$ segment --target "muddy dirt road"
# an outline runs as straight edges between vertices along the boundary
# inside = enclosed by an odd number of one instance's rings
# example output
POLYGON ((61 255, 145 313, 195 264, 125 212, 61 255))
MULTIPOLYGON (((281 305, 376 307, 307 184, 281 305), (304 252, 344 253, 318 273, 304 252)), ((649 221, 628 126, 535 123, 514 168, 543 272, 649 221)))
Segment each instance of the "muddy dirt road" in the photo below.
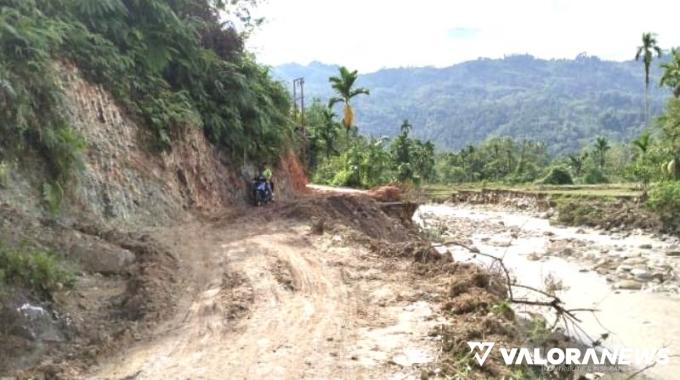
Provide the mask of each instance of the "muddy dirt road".
POLYGON ((437 342, 427 335, 439 322, 425 292, 412 281, 403 267, 409 264, 376 256, 337 229, 321 235, 310 233, 310 220, 285 218, 281 215, 286 205, 271 205, 241 217, 225 216, 217 220, 197 222, 170 230, 157 232, 155 236, 174 247, 179 256, 183 282, 178 306, 172 317, 158 327, 151 338, 142 340, 93 367, 84 377, 92 379, 219 379, 381 378, 417 378, 424 367, 436 358, 437 342))

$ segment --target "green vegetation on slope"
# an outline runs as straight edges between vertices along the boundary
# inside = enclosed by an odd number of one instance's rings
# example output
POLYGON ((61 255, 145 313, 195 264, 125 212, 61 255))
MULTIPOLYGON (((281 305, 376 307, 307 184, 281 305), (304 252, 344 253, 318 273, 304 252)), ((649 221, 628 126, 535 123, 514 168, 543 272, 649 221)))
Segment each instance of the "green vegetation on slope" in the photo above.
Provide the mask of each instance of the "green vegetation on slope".
POLYGON ((64 263, 58 256, 50 252, 22 247, 24 248, 7 248, 0 244, 0 292, 4 286, 11 285, 20 286, 32 290, 38 294, 44 296, 49 296, 51 292, 59 289, 62 287, 68 287, 73 285, 75 280, 75 275, 64 263))
POLYGON ((243 48, 244 35, 220 19, 220 13, 235 14, 247 26, 255 22, 249 17, 248 6, 254 1, 168 0, 0 0, 0 133, 4 136, 0 145, 0 160, 29 151, 42 155, 52 174, 44 189, 47 198, 58 199, 77 165, 84 143, 69 125, 65 114, 56 62, 75 63, 90 81, 103 85, 135 117, 152 132, 151 146, 161 150, 171 149, 174 137, 181 128, 202 128, 210 140, 236 158, 244 157, 261 161, 273 158, 293 140, 293 127, 289 120, 290 100, 284 87, 271 79, 267 69, 257 64, 243 48))

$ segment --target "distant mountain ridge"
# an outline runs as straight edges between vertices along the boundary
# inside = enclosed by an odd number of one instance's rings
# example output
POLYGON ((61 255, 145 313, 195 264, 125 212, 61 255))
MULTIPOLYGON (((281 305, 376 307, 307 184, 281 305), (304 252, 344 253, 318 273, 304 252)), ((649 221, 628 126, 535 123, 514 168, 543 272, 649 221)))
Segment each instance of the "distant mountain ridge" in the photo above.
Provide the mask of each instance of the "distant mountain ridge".
MULTIPOLYGON (((617 62, 581 55, 574 59, 543 60, 529 55, 516 55, 498 59, 478 59, 443 68, 428 67, 383 69, 372 73, 360 75, 356 85, 369 88, 372 95, 358 97, 354 102, 360 132, 376 136, 397 134, 402 120, 409 119, 417 137, 433 140, 441 149, 460 149, 466 145, 480 142, 490 136, 498 135, 540 140, 546 143, 551 153, 563 153, 574 151, 598 136, 606 136, 614 140, 628 140, 638 134, 644 126, 644 84, 642 63, 633 61, 617 62)), ((273 75, 289 84, 296 77, 305 77, 305 95, 308 105, 314 97, 325 102, 332 93, 328 81, 329 76, 336 75, 338 66, 314 62, 307 65, 287 64, 273 67, 273 75)), ((658 87, 659 70, 658 64, 654 62, 650 80, 650 99, 652 114, 660 114, 669 92, 658 87)))

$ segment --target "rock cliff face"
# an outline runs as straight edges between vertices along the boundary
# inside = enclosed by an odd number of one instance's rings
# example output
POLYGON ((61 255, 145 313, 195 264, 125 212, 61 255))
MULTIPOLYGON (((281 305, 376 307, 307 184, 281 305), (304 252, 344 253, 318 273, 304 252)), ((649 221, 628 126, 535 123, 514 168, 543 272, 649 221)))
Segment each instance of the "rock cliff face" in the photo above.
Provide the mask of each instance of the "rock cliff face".
MULTIPOLYGON (((246 199, 247 180, 254 175, 254 167, 250 165, 238 165, 230 162, 209 143, 200 128, 188 126, 178 132, 172 151, 166 153, 150 152, 147 143, 149 136, 143 128, 121 110, 107 92, 84 81, 75 67, 63 67, 64 86, 73 125, 88 143, 85 160, 85 169, 81 174, 74 203, 99 219, 116 222, 149 224, 168 223, 180 217, 185 210, 212 211, 243 203, 246 199)), ((290 172, 300 169, 299 165, 291 164, 296 158, 291 155, 282 159, 274 173, 281 195, 288 197, 294 193, 290 176, 303 174, 290 172)))
MULTIPOLYGON (((247 183, 255 174, 255 166, 251 163, 245 164, 232 162, 209 143, 198 126, 185 126, 174 135, 173 151, 160 153, 150 148, 148 131, 121 108, 107 91, 84 80, 75 66, 59 64, 66 103, 66 108, 71 124, 85 140, 87 145, 83 157, 83 166, 77 177, 72 190, 67 193, 61 218, 72 220, 86 218, 91 221, 116 226, 142 225, 146 226, 171 224, 186 215, 186 211, 211 212, 244 204, 247 200, 247 183)), ((41 203, 39 170, 25 170, 36 166, 22 163, 13 171, 10 186, 0 194, 10 205, 18 207, 36 215, 41 203)), ((275 165, 274 177, 277 187, 277 197, 290 198, 298 191, 303 191, 305 183, 304 174, 295 154, 287 154, 275 165)))

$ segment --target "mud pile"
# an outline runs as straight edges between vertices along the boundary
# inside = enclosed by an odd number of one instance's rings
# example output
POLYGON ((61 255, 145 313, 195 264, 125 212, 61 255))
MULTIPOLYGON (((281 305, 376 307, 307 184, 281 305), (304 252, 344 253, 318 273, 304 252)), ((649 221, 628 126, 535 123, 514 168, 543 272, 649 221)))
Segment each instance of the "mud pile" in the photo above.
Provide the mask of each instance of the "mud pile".
MULTIPOLYGON (((173 310, 177 285, 177 261, 167 248, 144 233, 128 233, 113 229, 101 230, 98 225, 82 222, 67 226, 50 219, 37 219, 5 205, 0 208, 0 240, 11 246, 28 245, 61 253, 66 261, 71 263, 79 274, 74 287, 56 291, 47 298, 13 286, 0 295, 0 325, 14 327, 0 331, 1 342, 0 349, 0 373, 8 373, 12 370, 31 367, 40 363, 33 371, 57 375, 59 371, 52 368, 52 362, 76 357, 86 363, 128 341, 133 340, 173 310)), ((24 374, 20 376, 30 377, 32 372, 24 374)), ((63 378, 69 378, 68 374, 62 374, 63 378)))
POLYGON ((321 197, 303 197, 296 202, 284 206, 280 211, 281 215, 285 218, 318 222, 322 221, 327 228, 332 228, 336 226, 344 226, 360 235, 364 235, 369 238, 396 241, 404 241, 416 235, 415 231, 410 226, 410 218, 416 209, 408 204, 404 205, 397 205, 398 210, 406 209, 409 218, 392 218, 381 204, 368 196, 351 194, 338 194, 321 197))

